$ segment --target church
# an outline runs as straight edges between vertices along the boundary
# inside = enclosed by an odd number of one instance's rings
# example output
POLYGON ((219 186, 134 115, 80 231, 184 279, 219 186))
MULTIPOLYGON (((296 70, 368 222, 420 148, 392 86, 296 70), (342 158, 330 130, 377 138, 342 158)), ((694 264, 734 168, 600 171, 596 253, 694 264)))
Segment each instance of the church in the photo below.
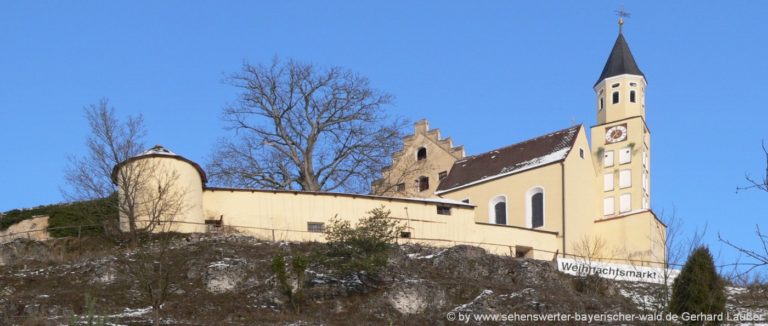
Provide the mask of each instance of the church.
MULTIPOLYGON (((413 242, 436 246, 476 245, 496 254, 551 260, 558 257, 598 259, 633 265, 659 266, 664 262, 666 227, 651 210, 651 142, 645 107, 646 78, 636 63, 621 29, 602 71, 593 87, 595 93, 594 110, 596 121, 592 127, 576 125, 480 154, 467 156, 462 146, 455 146, 450 138, 443 138, 438 129, 431 129, 427 120, 416 121, 413 134, 404 138, 402 150, 393 156, 391 165, 382 171, 381 178, 373 184, 374 193, 369 195, 340 193, 208 187, 205 171, 198 164, 159 146, 116 166, 113 175, 114 182, 119 185, 121 171, 138 162, 155 162, 160 168, 153 169, 156 174, 173 174, 179 176, 176 186, 182 189, 185 211, 173 220, 173 229, 180 232, 209 232, 220 228, 240 232, 275 241, 323 241, 323 228, 333 218, 355 221, 374 208, 383 207, 407 227, 398 242, 413 242)), ((127 228, 125 218, 121 214, 121 226, 127 228)))

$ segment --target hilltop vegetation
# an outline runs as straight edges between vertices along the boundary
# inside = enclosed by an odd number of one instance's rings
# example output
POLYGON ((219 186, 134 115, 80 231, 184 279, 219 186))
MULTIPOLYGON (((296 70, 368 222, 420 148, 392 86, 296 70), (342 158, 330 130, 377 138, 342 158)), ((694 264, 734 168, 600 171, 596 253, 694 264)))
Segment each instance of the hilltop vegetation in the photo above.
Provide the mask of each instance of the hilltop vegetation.
POLYGON ((49 223, 48 228, 49 232, 52 237, 58 237, 77 236, 79 231, 81 235, 92 235, 103 234, 106 226, 111 222, 116 222, 118 214, 117 212, 116 197, 114 195, 106 198, 79 202, 45 205, 27 209, 16 209, 0 214, 0 231, 6 230, 11 226, 24 220, 30 219, 36 216, 49 216, 49 223))
MULTIPOLYGON (((435 248, 411 245, 396 246, 390 253, 385 267, 374 280, 363 274, 341 277, 333 266, 310 262, 297 279, 290 263, 294 257, 308 257, 327 248, 322 243, 301 243, 267 242, 240 235, 210 235, 192 234, 167 236, 168 292, 160 317, 164 324, 303 325, 352 325, 367 324, 390 325, 452 324, 445 317, 450 312, 495 313, 646 313, 655 309, 653 298, 658 286, 609 281, 594 289, 582 279, 557 272, 550 262, 491 255, 476 247, 435 248), (283 283, 273 269, 275 258, 282 254, 287 270, 283 283), (301 302, 292 302, 285 294, 286 283, 293 290, 302 289, 301 302)), ((152 303, 145 291, 148 278, 138 278, 132 273, 137 265, 155 258, 163 239, 157 239, 134 249, 123 248, 102 237, 83 237, 80 242, 73 239, 57 239, 42 243, 19 241, 4 245, 0 251, 21 254, 9 265, 0 267, 0 324, 55 325, 72 321, 98 320, 121 324, 142 325, 150 324, 153 317, 152 303)), ((753 291, 731 292, 728 309, 765 307, 765 288, 753 291)))

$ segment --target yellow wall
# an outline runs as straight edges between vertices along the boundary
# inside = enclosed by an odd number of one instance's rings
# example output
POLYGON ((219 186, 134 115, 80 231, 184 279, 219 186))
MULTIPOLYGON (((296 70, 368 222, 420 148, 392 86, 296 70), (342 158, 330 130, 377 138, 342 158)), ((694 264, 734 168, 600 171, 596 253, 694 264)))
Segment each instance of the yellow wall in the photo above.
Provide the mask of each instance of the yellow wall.
MULTIPOLYGON (((147 157, 129 161, 122 169, 134 169, 132 173, 141 173, 146 174, 139 178, 147 183, 142 185, 146 189, 141 196, 144 202, 148 202, 157 196, 158 183, 168 183, 174 186, 174 193, 181 195, 184 201, 178 214, 171 218, 176 222, 190 222, 188 223, 173 223, 171 230, 161 230, 165 231, 190 232, 205 232, 205 227, 197 224, 204 223, 203 212, 203 202, 202 198, 203 188, 202 182, 199 172, 190 163, 170 157, 147 157)), ((120 226, 122 231, 129 231, 126 215, 120 212, 120 226)), ((148 210, 149 204, 144 204, 137 210, 140 212, 148 210)), ((141 214, 137 220, 142 221, 149 220, 147 215, 141 214)))
POLYGON ((564 193, 565 197, 565 252, 571 254, 582 239, 591 235, 593 231, 593 223, 596 217, 595 213, 595 206, 599 202, 594 192, 589 190, 593 188, 595 177, 593 158, 587 141, 585 128, 581 127, 579 131, 572 150, 564 161, 565 173, 564 193), (583 149, 583 159, 579 151, 583 149))
POLYGON ((594 235, 598 236, 606 241, 608 251, 617 258, 616 262, 627 263, 624 259, 636 260, 634 264, 641 265, 660 266, 664 259, 664 239, 666 235, 666 227, 649 210, 637 213, 598 221, 594 224, 594 235), (640 261, 651 261, 658 262, 658 264, 644 262, 640 261))
POLYGON ((458 159, 464 157, 463 147, 454 147, 450 138, 442 139, 438 129, 429 130, 428 120, 421 120, 414 125, 414 134, 404 138, 402 150, 394 155, 391 167, 382 171, 383 177, 374 184, 374 193, 381 195, 407 197, 418 197, 423 198, 436 197, 434 193, 440 181, 439 176, 440 172, 449 172, 454 162, 458 159), (420 192, 416 181, 421 176, 429 177, 429 188, 420 192), (422 147, 427 150, 427 158, 423 160, 417 160, 417 151, 422 147), (398 192, 395 187, 398 183, 405 184, 405 192, 398 192))
MULTIPOLYGON (((373 209, 382 206, 391 211, 393 217, 407 224, 414 240, 401 239, 402 243, 414 241, 437 246, 450 246, 460 244, 470 244, 480 246, 493 253, 505 255, 514 254, 515 246, 526 246, 553 252, 558 249, 556 234, 541 232, 534 232, 509 227, 479 224, 475 223, 474 210, 472 206, 452 206, 451 215, 439 215, 436 208, 438 204, 425 201, 326 193, 256 191, 240 190, 223 190, 206 189, 203 197, 206 216, 210 218, 223 216, 223 225, 267 239, 272 239, 274 233, 274 240, 307 241, 324 241, 322 234, 307 232, 307 222, 328 222, 333 216, 355 222, 373 209)), ((543 259, 551 259, 553 254, 546 252, 534 252, 532 257, 543 259)))
POLYGON ((646 82, 643 76, 625 74, 604 79, 595 86, 596 100, 597 118, 598 124, 610 123, 627 117, 638 116, 645 116, 645 94, 646 82), (615 104, 612 101, 612 94, 615 90, 619 92, 619 102, 615 104), (636 100, 634 103, 630 102, 630 91, 636 91, 636 100), (600 108, 600 98, 604 97, 604 106, 602 110, 600 108), (611 87, 616 84, 620 84, 617 88, 611 87), (637 86, 631 86, 633 82, 637 86))
POLYGON ((562 227, 562 168, 560 163, 554 163, 548 165, 477 184, 472 186, 441 194, 443 197, 458 200, 469 199, 470 204, 477 205, 475 218, 476 222, 490 223, 490 201, 498 195, 506 195, 507 219, 507 225, 519 227, 528 227, 526 204, 527 204, 529 190, 539 187, 544 189, 544 226, 538 229, 553 232, 561 232, 562 227))

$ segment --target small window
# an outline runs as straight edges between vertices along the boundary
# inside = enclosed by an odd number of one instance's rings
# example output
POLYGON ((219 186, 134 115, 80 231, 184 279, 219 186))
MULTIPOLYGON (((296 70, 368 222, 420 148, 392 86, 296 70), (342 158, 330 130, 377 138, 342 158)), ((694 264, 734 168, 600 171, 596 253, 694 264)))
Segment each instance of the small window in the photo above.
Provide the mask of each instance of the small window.
POLYGON ((619 187, 622 188, 626 188, 631 187, 631 170, 626 169, 628 170, 621 170, 619 174, 619 187))
POLYGON ((441 181, 447 177, 447 171, 446 171, 439 172, 439 176, 438 174, 439 181, 441 181))
POLYGON ((630 90, 630 102, 632 103, 636 103, 636 93, 633 89, 631 92, 630 90))
POLYGON ((620 197, 620 213, 630 212, 631 208, 631 194, 622 194, 620 197))
POLYGON ((437 214, 440 215, 451 215, 451 207, 449 206, 437 206, 437 214))
POLYGON ((647 188, 647 173, 643 173, 642 176, 642 189, 645 191, 647 188))
POLYGON ((583 160, 584 156, 584 150, 580 148, 579 150, 579 154, 580 158, 582 158, 583 160))
POLYGON ((404 192, 405 190, 405 183, 400 183, 396 185, 396 191, 399 192, 404 192))
POLYGON ((620 92, 616 91, 612 93, 612 103, 615 104, 619 103, 619 93, 620 92))
POLYGON ((614 203, 614 197, 605 197, 604 200, 603 206, 604 212, 603 211, 604 216, 614 215, 615 214, 614 203))
POLYGON ((495 223, 498 224, 506 224, 506 203, 502 201, 503 202, 499 202, 494 205, 495 223))
POLYGON ((308 232, 311 232, 320 233, 324 232, 324 223, 320 222, 308 222, 307 224, 307 228, 308 232))
POLYGON ((489 222, 497 224, 506 224, 506 197, 503 195, 499 195, 490 200, 489 205, 489 222))
POLYGON ((604 167, 610 167, 614 165, 614 155, 613 151, 606 151, 604 152, 604 156, 603 163, 604 167))
POLYGON ((614 85, 613 83, 611 87, 614 88, 618 88, 620 85, 620 83, 615 83, 614 85))
POLYGON ((461 201, 464 203, 470 204, 468 203, 470 203, 470 199, 468 198, 466 198, 461 201))
POLYGON ((418 190, 419 192, 424 191, 429 189, 429 178, 425 176, 421 176, 416 182, 417 182, 418 190))
POLYGON ((411 232, 407 231, 403 231, 401 232, 400 233, 400 237, 403 238, 411 238, 411 232))
POLYGON ((531 215, 532 220, 531 224, 532 228, 542 227, 544 223, 544 212, 543 201, 544 197, 542 192, 538 192, 531 197, 532 217, 531 215))
POLYGON ((636 87, 637 85, 637 83, 631 82, 629 85, 632 87, 636 87))
POLYGON ((631 162, 631 148, 627 147, 620 149, 620 153, 619 164, 626 164, 631 162))
POLYGON ((599 110, 603 110, 604 108, 604 99, 602 96, 599 100, 599 110))
POLYGON ((647 151, 643 151, 642 160, 643 167, 647 167, 647 160, 648 154, 647 156, 647 151))
POLYGON ((604 191, 612 191, 614 188, 614 177, 613 173, 606 173, 608 174, 604 174, 604 191))
POLYGON ((418 149, 417 154, 417 161, 426 160, 427 156, 427 149, 423 147, 422 147, 418 149))

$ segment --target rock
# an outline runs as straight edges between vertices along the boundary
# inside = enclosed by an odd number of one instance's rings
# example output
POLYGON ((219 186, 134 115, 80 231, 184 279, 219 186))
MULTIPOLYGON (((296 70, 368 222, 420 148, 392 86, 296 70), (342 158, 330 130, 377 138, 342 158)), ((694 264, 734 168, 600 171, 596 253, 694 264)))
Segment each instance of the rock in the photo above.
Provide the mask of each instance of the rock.
POLYGON ((408 315, 421 313, 429 309, 437 309, 445 304, 445 294, 440 288, 433 283, 425 280, 407 280, 401 282, 389 290, 385 296, 386 300, 391 306, 402 314, 408 315))
POLYGON ((219 294, 233 292, 243 284, 247 276, 247 271, 248 269, 245 260, 239 259, 233 259, 225 258, 225 259, 208 265, 203 276, 203 280, 207 291, 215 294, 219 294))

